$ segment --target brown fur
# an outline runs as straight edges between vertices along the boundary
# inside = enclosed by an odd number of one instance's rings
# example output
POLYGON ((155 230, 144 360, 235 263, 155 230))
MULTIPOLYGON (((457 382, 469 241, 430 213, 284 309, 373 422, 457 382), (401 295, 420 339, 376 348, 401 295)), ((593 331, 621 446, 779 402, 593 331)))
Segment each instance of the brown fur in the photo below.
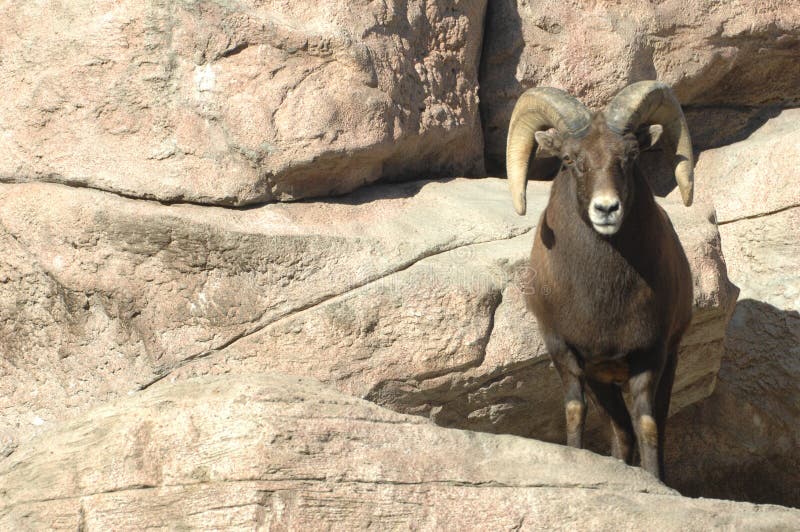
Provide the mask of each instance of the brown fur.
POLYGON ((637 434, 642 465, 658 477, 663 477, 663 440, 679 341, 691 321, 692 283, 688 262, 677 236, 665 212, 656 203, 648 183, 634 164, 642 139, 632 135, 621 136, 609 131, 601 114, 593 120, 589 134, 581 139, 566 138, 552 147, 566 161, 553 183, 549 203, 539 222, 531 255, 532 275, 527 303, 543 330, 547 347, 564 383, 566 402, 577 400, 585 404, 584 391, 587 384, 596 405, 611 418, 615 434, 613 443, 614 455, 631 463, 633 435, 637 434), (605 237, 594 231, 586 213, 595 187, 617 192, 625 214, 617 234, 605 237), (658 442, 650 446, 652 429, 630 420, 639 420, 650 415, 657 423, 658 442), (630 415, 622 398, 620 386, 629 384, 633 403, 630 415))

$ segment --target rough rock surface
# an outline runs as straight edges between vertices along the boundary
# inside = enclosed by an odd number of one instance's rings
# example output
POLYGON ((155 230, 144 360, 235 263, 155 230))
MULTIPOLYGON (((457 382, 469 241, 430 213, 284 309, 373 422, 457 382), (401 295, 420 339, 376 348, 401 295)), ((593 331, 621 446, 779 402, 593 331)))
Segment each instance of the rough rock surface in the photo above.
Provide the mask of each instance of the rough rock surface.
POLYGON ((0 181, 44 180, 81 185, 141 198, 238 205, 261 201, 342 193, 380 178, 405 178, 422 173, 430 177, 479 174, 483 172, 477 74, 486 0, 381 2, 356 1, 228 2, 102 1, 76 0, 38 4, 6 1, 0 9, 0 89, 5 96, 0 103, 0 181))
MULTIPOLYGON (((511 208, 504 179, 456 180, 370 187, 337 201, 267 205, 256 209, 237 210, 189 205, 166 205, 51 184, 0 185, 0 224, 5 252, 0 258, 0 418, 8 449, 54 421, 76 414, 89 405, 145 387, 195 375, 224 373, 241 374, 274 370, 317 378, 341 390, 405 412, 427 415, 442 425, 531 436, 559 442, 563 439, 562 399, 558 377, 550 365, 532 319, 525 313, 518 282, 529 252, 535 221, 546 201, 550 184, 530 183, 530 216, 518 218, 511 208)), ((716 227, 701 210, 664 201, 691 261, 695 277, 695 319, 682 347, 673 405, 676 410, 710 395, 718 368, 724 331, 736 294, 727 280, 716 227)))
MULTIPOLYGON (((744 140, 720 148, 703 151, 699 156, 696 166, 698 200, 713 203, 716 208, 718 223, 723 224, 748 218, 759 217, 787 209, 800 207, 800 191, 797 167, 800 160, 800 144, 797 139, 800 134, 800 109, 786 109, 767 121, 744 140)), ((789 264, 780 264, 773 267, 775 271, 782 270, 789 274, 785 267, 789 264)), ((753 277, 743 272, 740 282, 746 282, 753 277)), ((737 251, 735 260, 744 262, 748 260, 737 251)), ((758 238, 753 238, 752 245, 763 246, 758 238)), ((781 244, 777 243, 780 256, 781 244)), ((746 251, 736 243, 740 251, 746 251)))
MULTIPOLYGON (((555 86, 568 91, 593 108, 599 108, 628 83, 645 79, 658 79, 671 84, 683 105, 703 106, 701 112, 689 114, 691 130, 702 129, 712 111, 730 127, 752 114, 743 107, 771 104, 792 105, 800 102, 800 5, 786 2, 754 0, 730 2, 700 0, 628 1, 603 0, 588 2, 498 0, 489 3, 486 27, 487 37, 482 58, 480 90, 486 142, 487 166, 491 169, 504 167, 504 153, 508 122, 516 99, 525 89, 536 86, 555 86)), ((713 134, 704 130, 698 139, 711 143, 713 134)))
POLYGON ((676 465, 670 484, 686 494, 775 503, 800 507, 800 345, 800 278, 797 258, 800 254, 800 207, 778 213, 721 225, 720 230, 731 277, 741 288, 741 296, 727 330, 724 355, 715 392, 709 399, 680 413, 672 421, 674 427, 670 462, 676 465))
POLYGON ((477 523, 488 529, 573 529, 579 522, 581 527, 613 530, 790 529, 800 526, 800 511, 779 507, 682 497, 637 468, 630 468, 611 458, 527 439, 444 429, 418 417, 402 415, 330 390, 313 381, 277 375, 209 377, 144 392, 101 407, 58 427, 0 462, 0 529, 111 530, 156 528, 259 529, 317 530, 322 529, 469 529, 477 523))
POLYGON ((728 328, 717 390, 709 399, 682 412, 672 419, 674 427, 669 461, 677 466, 669 483, 686 494, 720 497, 800 506, 800 261, 800 199, 797 188, 797 134, 797 110, 786 110, 740 143, 702 153, 698 165, 706 177, 699 185, 706 197, 714 201, 721 224, 719 228, 729 276, 742 290, 728 328))

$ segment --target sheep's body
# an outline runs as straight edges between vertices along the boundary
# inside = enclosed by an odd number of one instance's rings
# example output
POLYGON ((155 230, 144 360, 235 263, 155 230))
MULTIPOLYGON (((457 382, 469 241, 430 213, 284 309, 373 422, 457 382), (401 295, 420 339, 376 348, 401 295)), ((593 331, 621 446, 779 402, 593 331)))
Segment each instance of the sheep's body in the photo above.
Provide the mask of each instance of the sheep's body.
POLYGON ((586 387, 595 403, 610 418, 613 430, 612 449, 614 456, 631 463, 634 437, 638 437, 642 465, 655 475, 663 478, 663 443, 680 339, 691 321, 692 305, 692 282, 688 262, 668 217, 656 203, 644 178, 637 175, 636 198, 620 230, 611 238, 601 236, 580 218, 574 205, 575 183, 565 171, 554 180, 550 201, 539 222, 531 255, 531 285, 526 301, 536 317, 550 354, 564 382, 567 414, 568 443, 580 448, 585 414, 584 391, 586 387), (622 396, 621 387, 633 379, 633 423, 622 396), (642 422, 643 416, 651 416, 654 423, 642 422))
MULTIPOLYGON (((574 207, 575 182, 563 171, 554 181, 549 203, 539 222, 531 255, 532 285, 527 302, 543 329, 576 349, 587 365, 609 363, 623 355, 652 350, 660 345, 675 346, 691 319, 692 303, 691 275, 686 257, 667 215, 655 201, 644 178, 638 175, 636 198, 619 232, 611 238, 602 237, 582 220, 574 207)), ((590 375, 586 377, 605 380, 601 374, 590 375)))

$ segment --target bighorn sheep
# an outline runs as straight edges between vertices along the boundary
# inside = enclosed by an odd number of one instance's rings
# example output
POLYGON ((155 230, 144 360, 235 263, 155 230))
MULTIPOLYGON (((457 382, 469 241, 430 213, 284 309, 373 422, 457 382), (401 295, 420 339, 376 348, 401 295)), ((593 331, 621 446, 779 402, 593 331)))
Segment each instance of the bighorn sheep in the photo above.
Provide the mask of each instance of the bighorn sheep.
POLYGON ((555 88, 531 88, 520 97, 511 116, 507 147, 507 170, 514 206, 519 215, 525 214, 527 173, 530 154, 538 146, 538 153, 558 156, 563 164, 552 185, 549 202, 539 221, 530 258, 532 271, 526 296, 528 307, 536 317, 549 352, 564 386, 568 446, 581 447, 586 411, 585 384, 594 403, 611 418, 612 455, 631 464, 635 436, 642 467, 660 479, 664 476, 663 441, 680 340, 690 323, 692 311, 692 280, 687 258, 665 211, 657 204, 647 181, 635 163, 640 151, 655 145, 662 133, 675 152, 675 174, 685 205, 691 205, 693 192, 693 157, 688 128, 680 106, 670 89, 660 82, 644 81, 625 87, 602 112, 592 116, 577 99, 555 88), (630 413, 622 394, 622 385, 630 386, 630 413))

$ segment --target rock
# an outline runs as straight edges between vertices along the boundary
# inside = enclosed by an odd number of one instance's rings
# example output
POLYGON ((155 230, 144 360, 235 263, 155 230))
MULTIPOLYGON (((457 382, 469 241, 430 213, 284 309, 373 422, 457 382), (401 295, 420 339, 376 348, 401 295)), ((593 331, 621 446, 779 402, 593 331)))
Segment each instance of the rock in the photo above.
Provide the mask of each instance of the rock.
POLYGON ((767 105, 755 107, 744 107, 736 106, 726 107, 684 106, 684 111, 690 130, 693 145, 696 151, 701 150, 705 151, 742 141, 771 119, 785 111, 790 112, 779 105, 767 105))
POLYGON ((800 207, 775 214, 737 221, 720 226, 729 274, 741 287, 741 296, 727 329, 718 388, 711 397, 673 418, 672 423, 676 426, 669 461, 677 466, 670 484, 686 494, 800 506, 800 384, 800 280, 797 275, 797 258, 800 253, 800 207))
MULTIPOLYGON (((800 206, 800 190, 797 185, 796 170, 800 155, 800 146, 797 141, 799 132, 800 109, 787 109, 767 121, 744 140, 720 148, 703 151, 699 156, 696 167, 698 200, 714 203, 719 223, 724 224, 733 221, 800 206)), ((746 283, 750 276, 743 274, 741 281, 746 283)), ((752 244, 764 247, 757 238, 752 244)), ((792 226, 784 226, 787 230, 792 226)), ((795 234, 800 234, 800 228, 795 234)))
POLYGON ((800 493, 798 489, 800 462, 797 451, 796 421, 791 425, 785 424, 789 416, 781 411, 764 411, 750 401, 741 388, 729 385, 726 374, 732 369, 724 358, 718 383, 714 393, 706 400, 689 406, 671 418, 666 442, 667 484, 688 497, 707 497, 800 507, 800 493))
POLYGON ((587 452, 521 438, 443 429, 419 417, 402 415, 330 390, 311 380, 278 375, 238 376, 193 380, 141 393, 100 407, 54 429, 0 462, 0 527, 7 529, 114 529, 171 528, 256 529, 473 528, 476 524, 493 529, 558 528, 579 520, 582 526, 628 530, 657 527, 662 530, 737 528, 790 529, 800 525, 800 511, 786 508, 680 497, 640 469, 587 452))
POLYGON ((725 376, 731 383, 742 390, 742 396, 773 415, 784 416, 784 421, 799 437, 800 405, 797 401, 800 372, 800 282, 797 259, 800 254, 800 194, 797 190, 796 164, 791 163, 800 157, 796 141, 798 110, 786 110, 778 117, 768 122, 745 141, 731 146, 723 158, 722 149, 704 153, 701 160, 712 168, 714 161, 738 160, 741 164, 720 169, 705 186, 712 194, 720 220, 720 229, 729 274, 741 289, 742 298, 728 327, 726 349, 732 366, 725 376))
MULTIPOLYGON (((527 261, 535 221, 547 199, 549 184, 530 183, 530 215, 520 218, 512 211, 505 181, 460 179, 372 187, 336 201, 277 204, 242 210, 186 205, 166 205, 51 184, 0 185, 0 228, 9 252, 0 258, 0 351, 6 353, 0 375, 0 429, 14 433, 17 443, 90 406, 136 390, 198 375, 227 373, 243 375, 272 370, 317 378, 341 390, 405 412, 429 416, 441 425, 530 436, 558 442, 563 440, 562 398, 559 380, 547 357, 533 320, 525 313, 518 282, 527 261)), ((681 350, 673 407, 674 412, 711 394, 718 368, 724 331, 736 292, 727 280, 716 227, 702 211, 665 201, 695 272, 695 319, 681 350)))
POLYGON ((5 3, 0 14, 4 58, 0 68, 0 87, 6 96, 0 104, 0 181, 52 181, 112 191, 136 198, 230 205, 343 193, 378 179, 482 174, 483 170, 477 91, 485 0, 452 2, 412 0, 404 3, 311 1, 275 2, 96 2, 80 0, 48 5, 46 9, 17 2, 5 3))
POLYGON ((691 496, 708 496, 800 506, 800 356, 800 281, 797 258, 800 254, 800 197, 797 192, 796 163, 796 110, 786 110, 739 143, 701 153, 698 169, 706 177, 697 189, 709 200, 713 200, 721 223, 719 228, 729 276, 742 290, 726 333, 718 386, 711 398, 691 406, 671 419, 672 437, 668 436, 668 462, 674 465, 668 484, 691 496))
MULTIPOLYGON (((749 0, 733 3, 673 0, 622 2, 599 1, 588 3, 564 2, 553 0, 538 1, 498 0, 489 4, 486 27, 487 36, 482 57, 480 91, 486 141, 487 166, 492 170, 504 168, 504 153, 508 122, 516 99, 525 89, 536 86, 554 86, 568 91, 593 108, 600 109, 622 88, 632 82, 648 79, 658 79, 670 84, 683 105, 703 106, 702 112, 690 117, 690 129, 701 128, 712 108, 721 119, 730 106, 797 105, 800 101, 800 6, 749 0)), ((738 127, 735 120, 726 129, 738 127)))

